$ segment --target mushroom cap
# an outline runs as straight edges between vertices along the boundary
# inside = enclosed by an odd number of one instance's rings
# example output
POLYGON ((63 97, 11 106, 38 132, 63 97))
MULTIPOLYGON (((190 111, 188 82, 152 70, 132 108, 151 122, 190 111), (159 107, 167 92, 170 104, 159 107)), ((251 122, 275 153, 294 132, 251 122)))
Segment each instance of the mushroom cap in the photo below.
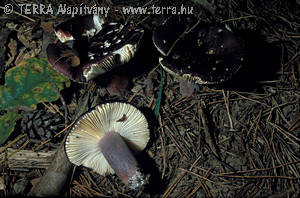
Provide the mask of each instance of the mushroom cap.
POLYGON ((150 138, 148 124, 144 115, 135 107, 127 103, 114 102, 112 103, 107 103, 96 106, 94 109, 86 113, 80 117, 70 131, 66 138, 65 147, 66 154, 70 162, 78 166, 82 165, 89 168, 102 175, 113 174, 114 172, 101 152, 98 145, 99 141, 104 135, 105 133, 114 132, 119 133, 129 147, 134 151, 142 151, 146 146, 150 138))
POLYGON ((102 25, 105 23, 103 18, 98 15, 88 15, 84 16, 80 16, 72 18, 66 21, 61 23, 55 27, 54 31, 58 39, 63 43, 67 42, 67 41, 79 39, 82 37, 91 37, 98 33, 102 28, 102 25))
POLYGON ((79 82, 86 82, 111 70, 116 67, 126 63, 133 58, 137 51, 143 36, 144 30, 129 23, 124 25, 117 23, 110 23, 106 22, 97 15, 89 15, 77 18, 73 18, 57 26, 55 29, 56 34, 60 41, 56 44, 49 44, 47 48, 47 54, 50 64, 59 72, 72 80, 79 82), (81 63, 75 66, 70 64, 69 57, 70 52, 77 55, 81 63), (69 52, 67 57, 65 51, 69 52))
POLYGON ((188 17, 179 15, 175 15, 166 19, 162 24, 158 26, 152 34, 152 40, 154 45, 160 53, 164 55, 165 56, 167 56, 168 51, 170 50, 174 42, 186 31, 196 24, 197 20, 193 17, 188 17))
POLYGON ((230 79, 242 66, 244 44, 242 40, 229 29, 229 28, 222 24, 195 24, 188 26, 192 29, 188 29, 186 34, 180 38, 172 48, 168 56, 161 57, 159 61, 161 65, 166 71, 179 78, 200 84, 218 84, 230 79))

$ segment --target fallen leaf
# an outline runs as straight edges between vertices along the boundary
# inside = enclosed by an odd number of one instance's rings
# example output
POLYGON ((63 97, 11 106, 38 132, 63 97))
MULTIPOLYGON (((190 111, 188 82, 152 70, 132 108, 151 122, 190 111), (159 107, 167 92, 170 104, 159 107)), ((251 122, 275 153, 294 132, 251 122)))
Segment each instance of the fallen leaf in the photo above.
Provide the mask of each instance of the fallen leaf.
POLYGON ((30 46, 31 36, 31 34, 29 37, 29 34, 25 34, 21 32, 18 31, 17 36, 18 40, 27 48, 30 46))
POLYGON ((37 42, 37 47, 28 51, 25 47, 21 48, 21 49, 15 61, 15 65, 17 66, 23 61, 34 57, 40 53, 42 48, 41 43, 39 42, 37 42))
POLYGON ((57 100, 59 97, 57 93, 53 87, 53 83, 61 90, 66 87, 70 86, 70 81, 66 78, 61 75, 53 69, 46 59, 41 59, 33 58, 28 60, 24 61, 18 66, 16 66, 8 70, 5 74, 5 85, 0 86, 0 109, 13 108, 17 108, 23 106, 34 108, 36 108, 36 104, 42 102, 49 102, 57 100))
POLYGON ((1 116, 0 117, 0 145, 2 145, 8 138, 12 132, 13 132, 16 120, 20 118, 19 117, 22 115, 15 113, 11 112, 7 112, 7 113, 1 116))

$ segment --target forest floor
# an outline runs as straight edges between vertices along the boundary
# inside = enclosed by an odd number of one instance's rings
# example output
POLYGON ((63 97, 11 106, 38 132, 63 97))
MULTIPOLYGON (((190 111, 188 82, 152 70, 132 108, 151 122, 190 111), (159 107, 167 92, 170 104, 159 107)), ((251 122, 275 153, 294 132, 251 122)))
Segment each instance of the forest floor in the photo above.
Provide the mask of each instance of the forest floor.
MULTIPOLYGON (((244 0, 237 1, 233 0, 193 0, 184 2, 184 6, 194 7, 193 14, 204 22, 225 24, 229 26, 245 40, 247 61, 233 79, 220 85, 198 85, 191 96, 183 98, 179 86, 180 81, 160 68, 158 61, 160 55, 152 43, 151 35, 154 28, 166 19, 167 15, 123 15, 117 12, 110 12, 108 16, 109 20, 122 22, 130 20, 144 28, 145 32, 142 45, 138 53, 132 61, 109 74, 129 80, 129 86, 116 95, 110 93, 106 86, 108 82, 99 78, 86 84, 71 82, 70 86, 62 90, 58 101, 38 103, 35 109, 27 108, 20 110, 23 114, 16 123, 13 132, 0 149, 1 163, 0 196, 26 195, 50 165, 55 152, 76 117, 96 105, 111 101, 126 101, 143 110, 148 118, 151 134, 151 139, 146 148, 137 158, 143 171, 149 176, 149 181, 145 188, 137 191, 130 190, 114 174, 104 177, 84 167, 75 167, 66 190, 66 196, 93 197, 251 197, 300 197, 300 63, 300 1, 296 0, 285 1, 281 0, 266 1, 244 0)), ((13 14, 8 15, 4 13, 4 6, 12 1, 3 1, 0 11, 0 38, 1 44, 0 53, 0 82, 3 86, 6 71, 16 66, 26 59, 33 58, 45 58, 47 44, 55 42, 55 36, 51 27, 71 17, 70 15, 58 16, 50 14, 41 15, 13 14)), ((104 4, 95 1, 91 3, 77 0, 66 0, 67 4, 75 7, 85 5, 109 6, 113 9, 123 6, 181 6, 181 1, 165 2, 161 0, 149 1, 108 1, 104 4)), ((38 0, 23 1, 18 0, 11 3, 15 8, 22 3, 39 4, 38 0)), ((7 110, 1 110, 0 115, 4 115, 7 110)))

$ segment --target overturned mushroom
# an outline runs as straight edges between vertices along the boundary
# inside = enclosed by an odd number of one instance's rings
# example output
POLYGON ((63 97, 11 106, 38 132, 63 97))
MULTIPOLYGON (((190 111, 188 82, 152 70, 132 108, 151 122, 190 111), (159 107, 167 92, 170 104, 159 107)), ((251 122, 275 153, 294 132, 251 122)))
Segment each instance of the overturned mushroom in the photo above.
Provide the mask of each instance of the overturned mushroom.
POLYGON ((59 25, 55 28, 55 32, 60 41, 55 44, 50 44, 47 48, 47 54, 49 62, 57 71, 71 79, 78 82, 86 82, 98 76, 103 74, 120 65, 127 63, 134 56, 137 51, 144 32, 143 29, 137 27, 129 23, 124 25, 117 23, 110 23, 106 22, 97 15, 89 15, 75 18, 74 18, 59 25))
POLYGON ((159 59, 160 64, 165 70, 178 78, 199 84, 218 84, 229 80, 241 67, 243 60, 243 49, 244 45, 242 40, 230 30, 227 26, 220 24, 204 24, 200 23, 192 17, 188 16, 178 16, 168 18, 163 24, 157 27, 153 34, 153 43, 164 56, 159 59), (174 36, 170 37, 166 36, 165 32, 174 32, 175 38, 174 36))
POLYGON ((99 174, 104 175, 115 173, 119 176, 123 183, 127 184, 130 188, 135 189, 145 184, 144 177, 139 168, 136 160, 130 150, 141 151, 146 147, 149 139, 149 133, 148 124, 146 118, 138 109, 131 105, 126 103, 115 102, 113 103, 107 103, 94 107, 96 108, 80 117, 66 138, 65 147, 66 153, 70 161, 74 164, 78 166, 82 165, 92 169, 99 174))

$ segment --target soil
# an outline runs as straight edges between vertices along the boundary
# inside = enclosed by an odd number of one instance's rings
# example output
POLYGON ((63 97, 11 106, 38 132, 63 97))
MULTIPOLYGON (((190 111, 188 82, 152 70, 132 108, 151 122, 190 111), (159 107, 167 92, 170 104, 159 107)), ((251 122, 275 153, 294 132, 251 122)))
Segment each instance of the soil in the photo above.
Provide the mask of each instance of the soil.
MULTIPOLYGON (((80 115, 95 105, 110 101, 126 101, 141 109, 146 116, 150 126, 151 138, 145 150, 136 156, 143 171, 149 178, 145 188, 134 191, 125 186, 116 175, 102 176, 84 167, 75 167, 62 195, 74 197, 227 197, 299 197, 300 190, 300 66, 299 56, 300 42, 300 2, 279 0, 267 1, 243 0, 238 1, 230 0, 193 0, 184 2, 184 6, 194 7, 193 14, 205 23, 225 23, 245 41, 245 61, 241 69, 230 81, 217 85, 196 85, 191 96, 183 98, 179 80, 160 68, 158 61, 160 54, 153 45, 151 35, 154 28, 166 19, 168 15, 124 15, 119 12, 110 12, 107 19, 118 22, 131 21, 144 28, 145 34, 138 54, 128 63, 86 84, 71 82, 71 86, 61 91, 59 100, 51 103, 38 104, 36 109, 22 109, 23 117, 17 121, 14 132, 0 149, 1 165, 0 196, 25 196, 42 176, 50 165, 53 154, 63 141, 63 137, 67 134, 69 129, 64 130, 80 115), (37 159, 30 164, 26 163, 32 159, 7 155, 8 147, 22 153, 25 150, 44 154, 45 158, 37 159), (117 93, 110 91, 112 83, 110 79, 121 78, 129 84, 126 89, 122 85, 117 93), (12 161, 16 159, 20 166, 12 161)), ((57 16, 50 14, 37 15, 15 14, 8 15, 3 12, 3 6, 12 2, 3 0, 0 10, 0 42, 0 84, 4 84, 5 72, 24 59, 32 57, 45 58, 45 49, 49 43, 55 42, 55 35, 50 27, 72 17, 68 15, 57 16), (24 34, 25 40, 17 36, 18 31, 32 31, 30 35, 24 34), (24 46, 27 52, 21 57, 17 58, 20 53, 24 53, 24 46), (35 41, 28 44, 26 40, 35 41)), ((115 9, 125 6, 173 6, 181 8, 182 2, 178 0, 174 1, 117 1, 92 1, 99 6, 108 6, 115 9)), ((83 5, 91 6, 95 4, 77 0, 69 1, 65 4, 79 7, 83 5)), ((29 0, 33 4, 40 4, 39 0, 29 0)), ((56 1, 48 1, 55 7, 56 1)), ((17 4, 13 3, 14 8, 19 9, 17 4)))

